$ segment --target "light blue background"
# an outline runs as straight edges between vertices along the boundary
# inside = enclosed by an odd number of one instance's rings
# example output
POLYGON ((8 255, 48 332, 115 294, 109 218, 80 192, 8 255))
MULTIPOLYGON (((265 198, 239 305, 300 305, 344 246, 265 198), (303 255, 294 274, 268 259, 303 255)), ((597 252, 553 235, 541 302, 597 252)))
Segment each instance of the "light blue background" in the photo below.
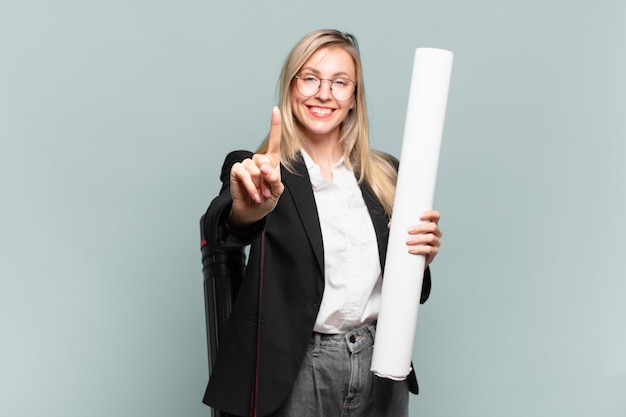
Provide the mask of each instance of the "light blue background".
POLYGON ((414 49, 421 46, 451 49, 455 56, 435 205, 443 212, 444 246, 434 266, 434 288, 430 301, 420 310, 414 358, 423 393, 411 399, 411 416, 542 417, 624 417, 626 413, 626 277, 625 257, 626 101, 626 3, 620 0, 332 1, 272 1, 128 0, 88 1, 0 0, 0 415, 8 417, 209 416, 209 409, 200 403, 208 375, 197 220, 218 190, 218 173, 224 153, 235 148, 255 148, 267 131, 279 70, 289 49, 305 32, 327 26, 356 33, 362 47, 373 146, 399 156, 414 49))

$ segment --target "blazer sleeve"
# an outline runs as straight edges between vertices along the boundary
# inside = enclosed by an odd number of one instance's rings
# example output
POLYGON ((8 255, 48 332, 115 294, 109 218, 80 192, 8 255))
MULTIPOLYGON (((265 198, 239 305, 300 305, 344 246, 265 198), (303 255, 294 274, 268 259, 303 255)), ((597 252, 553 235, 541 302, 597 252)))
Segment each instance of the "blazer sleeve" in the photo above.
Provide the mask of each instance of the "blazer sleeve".
POLYGON ((430 295, 432 283, 431 276, 430 268, 428 266, 424 272, 422 287, 422 290, 420 299, 420 303, 423 304, 427 301, 430 295))
POLYGON ((217 250, 227 251, 237 249, 249 245, 254 239, 260 235, 265 226, 265 219, 253 224, 244 231, 234 230, 229 227, 226 221, 232 206, 232 198, 230 190, 230 170, 234 164, 252 156, 252 152, 239 150, 229 153, 226 157, 222 168, 220 177, 222 184, 219 195, 212 200, 203 218, 203 222, 202 226, 207 243, 217 250))

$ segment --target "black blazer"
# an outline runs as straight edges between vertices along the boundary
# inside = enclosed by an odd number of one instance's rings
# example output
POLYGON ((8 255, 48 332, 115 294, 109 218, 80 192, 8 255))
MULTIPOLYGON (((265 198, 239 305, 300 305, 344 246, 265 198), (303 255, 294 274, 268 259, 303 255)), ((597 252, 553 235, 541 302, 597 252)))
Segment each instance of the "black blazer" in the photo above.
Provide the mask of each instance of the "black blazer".
MULTIPOLYGON (((260 273, 260 236, 265 229, 264 281, 261 304, 261 324, 258 384, 258 415, 262 416, 274 412, 286 398, 298 373, 310 340, 324 290, 324 263, 322 235, 314 196, 307 169, 301 158, 295 165, 296 175, 281 167, 282 180, 285 189, 274 211, 244 233, 233 232, 225 224, 232 202, 229 186, 230 167, 235 163, 253 155, 248 151, 234 151, 227 156, 222 169, 221 178, 223 184, 219 195, 211 203, 206 213, 203 226, 207 243, 220 250, 235 249, 250 244, 250 252, 244 279, 220 346, 203 402, 217 409, 236 415, 248 416, 255 369, 259 277, 260 273)), ((388 236, 388 217, 368 186, 362 183, 361 190, 376 232, 382 271, 384 267, 388 236)), ((424 275, 423 288, 420 301, 425 302, 430 292, 430 273, 427 268, 424 275)), ((416 376, 412 371, 408 381, 411 392, 418 393, 416 376)))

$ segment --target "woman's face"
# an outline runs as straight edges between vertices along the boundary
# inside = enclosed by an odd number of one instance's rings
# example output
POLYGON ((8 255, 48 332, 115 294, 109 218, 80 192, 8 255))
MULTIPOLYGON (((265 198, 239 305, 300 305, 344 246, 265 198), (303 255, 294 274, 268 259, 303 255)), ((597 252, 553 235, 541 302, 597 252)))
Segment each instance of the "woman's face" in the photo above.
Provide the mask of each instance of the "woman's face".
POLYGON ((291 92, 291 105, 293 114, 302 126, 305 134, 305 139, 318 142, 325 140, 338 141, 340 136, 340 126, 356 103, 353 94, 347 101, 337 101, 332 94, 330 80, 345 79, 355 80, 356 74, 355 65, 351 55, 341 47, 328 48, 320 48, 305 62, 298 74, 309 74, 323 80, 318 91, 311 96, 302 95, 296 86, 297 79, 292 83, 291 92))

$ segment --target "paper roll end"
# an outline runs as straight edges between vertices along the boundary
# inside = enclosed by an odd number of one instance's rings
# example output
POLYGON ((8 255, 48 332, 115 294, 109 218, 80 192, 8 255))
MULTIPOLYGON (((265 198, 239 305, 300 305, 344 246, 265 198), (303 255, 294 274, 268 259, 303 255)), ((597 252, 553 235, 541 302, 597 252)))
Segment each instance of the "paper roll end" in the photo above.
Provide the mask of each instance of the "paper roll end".
POLYGON ((419 47, 417 48, 416 49, 416 53, 432 54, 453 55, 453 52, 449 50, 439 48, 425 47, 419 47))
POLYGON ((401 381, 406 380, 407 376, 397 376, 393 375, 385 374, 375 371, 373 371, 376 376, 381 378, 390 379, 396 381, 401 381))

